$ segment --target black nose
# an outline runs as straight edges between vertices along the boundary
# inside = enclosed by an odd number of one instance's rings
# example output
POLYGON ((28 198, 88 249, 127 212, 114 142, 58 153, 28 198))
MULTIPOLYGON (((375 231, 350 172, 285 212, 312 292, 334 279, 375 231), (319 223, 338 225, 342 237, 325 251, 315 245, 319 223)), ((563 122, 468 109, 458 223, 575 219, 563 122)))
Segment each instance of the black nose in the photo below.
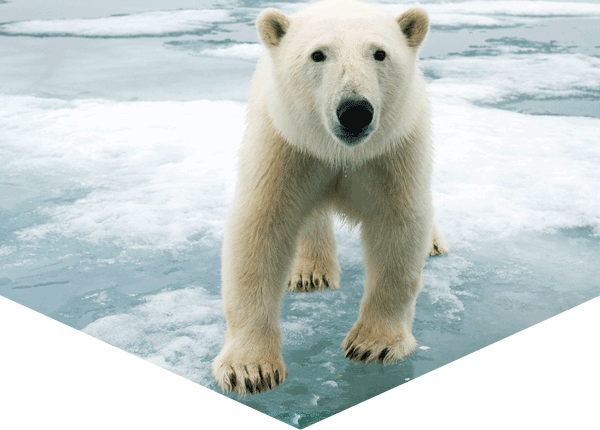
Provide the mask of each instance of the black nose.
POLYGON ((336 111, 337 116, 340 123, 345 129, 351 133, 359 133, 370 124, 373 118, 373 114, 374 110, 371 104, 365 99, 356 99, 354 100, 346 100, 341 102, 336 111))

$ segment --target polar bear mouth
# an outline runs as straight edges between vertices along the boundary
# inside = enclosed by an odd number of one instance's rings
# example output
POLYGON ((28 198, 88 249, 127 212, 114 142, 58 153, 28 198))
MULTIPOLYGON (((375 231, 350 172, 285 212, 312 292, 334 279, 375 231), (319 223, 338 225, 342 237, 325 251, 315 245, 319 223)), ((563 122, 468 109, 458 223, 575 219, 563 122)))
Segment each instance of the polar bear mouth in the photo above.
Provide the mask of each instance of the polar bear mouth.
POLYGON ((337 122, 334 126, 332 131, 343 143, 353 146, 358 144, 368 136, 373 131, 374 107, 365 99, 347 99, 341 101, 336 110, 337 122))
POLYGON ((371 133, 371 127, 366 127, 358 131, 356 130, 349 130, 342 127, 336 127, 336 130, 334 130, 334 133, 338 139, 339 139, 344 143, 351 146, 354 146, 360 143, 371 133))

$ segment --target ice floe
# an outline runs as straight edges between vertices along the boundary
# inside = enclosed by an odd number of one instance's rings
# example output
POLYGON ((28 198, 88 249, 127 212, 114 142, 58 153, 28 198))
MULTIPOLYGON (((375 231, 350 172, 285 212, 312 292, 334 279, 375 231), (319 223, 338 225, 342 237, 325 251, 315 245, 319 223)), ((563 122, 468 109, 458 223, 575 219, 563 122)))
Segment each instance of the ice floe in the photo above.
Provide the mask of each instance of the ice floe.
POLYGON ((174 35, 195 33, 209 28, 216 23, 228 21, 230 17, 230 12, 225 10, 177 10, 173 11, 155 11, 135 14, 86 19, 40 20, 33 20, 0 24, 0 34, 40 36, 99 37, 170 36, 174 35))

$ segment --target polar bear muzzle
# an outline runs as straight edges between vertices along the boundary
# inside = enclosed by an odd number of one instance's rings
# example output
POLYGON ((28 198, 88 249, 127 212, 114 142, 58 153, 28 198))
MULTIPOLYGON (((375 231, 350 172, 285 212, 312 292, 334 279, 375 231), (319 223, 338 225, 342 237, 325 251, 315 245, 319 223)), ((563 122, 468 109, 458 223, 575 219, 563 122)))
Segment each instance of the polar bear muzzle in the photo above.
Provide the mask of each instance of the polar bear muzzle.
POLYGON ((366 99, 346 99, 341 101, 336 110, 336 113, 339 123, 335 128, 334 132, 338 138, 348 145, 356 145, 372 131, 370 126, 373 120, 374 108, 366 99))

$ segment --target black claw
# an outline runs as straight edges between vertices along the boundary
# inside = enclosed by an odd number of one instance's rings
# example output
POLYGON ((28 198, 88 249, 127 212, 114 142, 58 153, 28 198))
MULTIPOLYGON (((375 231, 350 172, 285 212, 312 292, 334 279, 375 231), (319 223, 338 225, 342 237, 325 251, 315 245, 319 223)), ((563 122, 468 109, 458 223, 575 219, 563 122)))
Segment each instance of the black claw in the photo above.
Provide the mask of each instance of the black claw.
POLYGON ((266 384, 270 390, 271 389, 272 389, 271 379, 271 375, 269 373, 265 379, 266 383, 266 384))
POLYGON ((276 369, 274 373, 275 381, 276 385, 279 385, 279 371, 277 370, 276 369))
POLYGON ((255 388, 258 394, 262 393, 261 392, 260 382, 258 382, 255 388))
POLYGON ((353 359, 357 358, 360 354, 361 352, 360 348, 356 348, 350 358, 353 359))
POLYGON ((347 351, 346 356, 344 357, 349 358, 350 358, 354 352, 355 348, 353 346, 348 350, 347 351))
POLYGON ((324 275, 323 278, 322 277, 324 283, 327 288, 329 287, 329 283, 327 279, 326 279, 324 275))
POLYGON ((347 358, 351 360, 353 357, 356 351, 356 347, 353 346, 350 350, 348 354, 347 358))
POLYGON ((365 361, 371 354, 371 351, 369 350, 367 351, 362 355, 360 359, 361 361, 365 361))
POLYGON ((231 373, 229 376, 229 379, 232 389, 235 389, 236 385, 236 375, 235 373, 231 373))
POLYGON ((258 366, 259 380, 259 385, 261 386, 265 386, 265 383, 260 365, 258 366))
POLYGON ((253 394, 254 392, 254 390, 251 383, 249 379, 245 378, 245 386, 248 392, 249 390, 250 394, 253 394))
POLYGON ((385 357, 388 353, 389 352, 388 348, 385 348, 379 355, 378 359, 381 361, 383 361, 385 357))

